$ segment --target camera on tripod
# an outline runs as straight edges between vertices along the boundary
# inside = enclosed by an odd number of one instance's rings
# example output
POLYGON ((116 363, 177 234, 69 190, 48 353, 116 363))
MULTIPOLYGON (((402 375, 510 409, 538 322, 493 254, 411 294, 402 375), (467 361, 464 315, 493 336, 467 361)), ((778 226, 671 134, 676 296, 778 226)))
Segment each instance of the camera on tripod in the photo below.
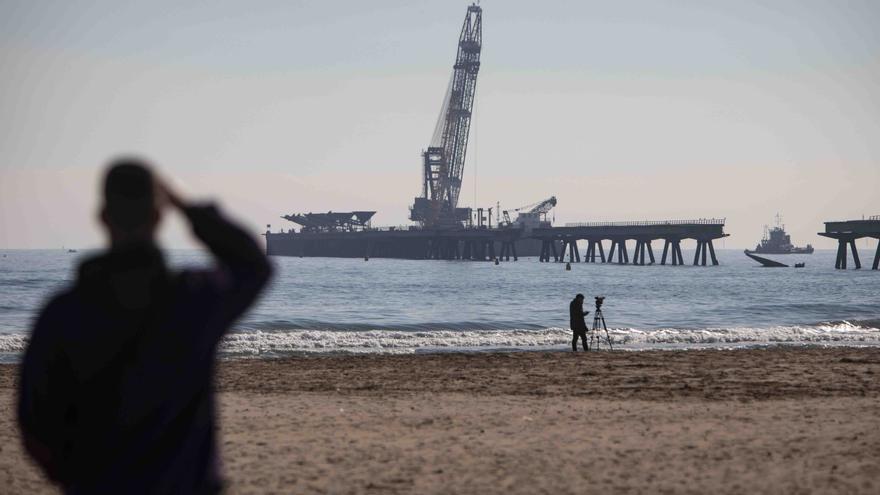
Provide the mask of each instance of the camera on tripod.
POLYGON ((613 346, 601 307, 604 302, 605 296, 595 296, 595 310, 592 328, 588 329, 589 337, 587 349, 598 351, 603 339, 609 350, 613 350, 613 346), (604 339, 601 337, 604 330, 604 339))

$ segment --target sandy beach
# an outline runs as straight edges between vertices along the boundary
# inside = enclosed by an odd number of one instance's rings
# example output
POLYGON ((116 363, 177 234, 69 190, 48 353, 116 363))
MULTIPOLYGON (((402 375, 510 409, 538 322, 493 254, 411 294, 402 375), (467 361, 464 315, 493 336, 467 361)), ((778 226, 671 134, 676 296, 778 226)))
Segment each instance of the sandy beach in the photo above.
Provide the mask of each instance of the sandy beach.
MULTIPOLYGON (((880 349, 772 349, 764 350, 594 353, 589 355, 551 352, 346 356, 227 361, 219 364, 220 439, 230 493, 880 493, 880 349)), ((23 455, 14 421, 15 366, 0 366, 0 484, 4 493, 53 493, 52 489, 23 455)))

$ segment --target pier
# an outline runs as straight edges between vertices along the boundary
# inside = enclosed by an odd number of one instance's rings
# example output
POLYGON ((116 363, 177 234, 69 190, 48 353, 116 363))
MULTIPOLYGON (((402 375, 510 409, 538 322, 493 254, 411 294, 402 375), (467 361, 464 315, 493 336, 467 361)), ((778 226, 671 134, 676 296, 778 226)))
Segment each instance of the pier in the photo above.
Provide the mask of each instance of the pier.
POLYGON ((665 242, 660 263, 665 266, 668 258, 673 266, 685 264, 682 254, 680 244, 683 239, 692 239, 698 242, 692 264, 706 266, 709 258, 712 265, 719 265, 715 252, 713 241, 728 236, 723 231, 725 219, 700 219, 696 220, 680 220, 576 223, 567 224, 563 227, 552 227, 533 229, 531 236, 543 241, 539 261, 549 262, 552 256, 554 262, 563 262, 567 253, 569 262, 580 262, 581 258, 577 246, 577 240, 587 240, 587 248, 583 257, 583 262, 592 263, 598 262, 613 263, 624 264, 630 263, 627 241, 636 241, 631 264, 642 265, 649 264, 656 263, 652 242, 659 240, 665 242), (603 244, 606 240, 610 242, 609 250, 606 258, 603 244), (557 244, 561 244, 561 250, 557 252, 557 244))
POLYGON ((266 232, 267 254, 307 257, 391 258, 414 259, 488 261, 518 261, 518 245, 538 241, 541 246, 538 260, 563 262, 568 252, 568 262, 594 262, 641 265, 654 264, 656 260, 652 242, 659 241, 665 242, 659 264, 684 265, 680 244, 683 239, 697 240, 697 248, 693 260, 693 265, 719 265, 712 241, 728 236, 723 231, 724 219, 703 219, 679 221, 604 222, 599 223, 569 224, 563 227, 518 228, 509 225, 492 228, 425 228, 416 226, 376 228, 363 224, 344 223, 335 226, 336 230, 314 229, 297 233, 292 231, 276 233, 266 232), (577 244, 579 240, 587 240, 587 247, 582 257, 577 244), (627 241, 635 241, 635 250, 630 258, 627 241), (606 257, 604 244, 607 240, 611 243, 606 257))
MULTIPOLYGON (((818 232, 818 235, 838 240, 838 246, 835 269, 847 269, 848 247, 851 252, 855 269, 861 269, 861 264, 855 241, 862 238, 868 237, 880 240, 880 214, 861 220, 833 221, 825 222, 825 232, 818 232)), ((880 266, 880 241, 878 245, 873 262, 872 269, 877 271, 880 266)))

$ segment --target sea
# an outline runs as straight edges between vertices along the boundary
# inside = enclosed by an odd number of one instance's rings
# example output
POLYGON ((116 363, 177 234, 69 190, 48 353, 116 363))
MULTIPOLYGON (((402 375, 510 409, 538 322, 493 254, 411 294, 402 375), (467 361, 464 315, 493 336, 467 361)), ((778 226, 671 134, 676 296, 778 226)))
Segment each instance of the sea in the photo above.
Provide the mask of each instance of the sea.
MULTIPOLYGON (((273 358, 285 355, 570 350, 568 305, 577 292, 586 295, 587 324, 592 327, 595 296, 605 296, 602 311, 614 350, 722 349, 773 346, 880 346, 880 271, 869 270, 874 251, 861 250, 865 269, 834 270, 835 250, 818 250, 812 255, 769 256, 787 263, 805 262, 804 268, 762 268, 739 250, 718 250, 719 266, 691 266, 693 251, 683 251, 686 266, 573 263, 568 271, 563 263, 540 263, 535 257, 500 263, 461 261, 271 257, 276 276, 255 306, 235 324, 220 346, 221 358, 273 358)), ((56 250, 0 250, 0 362, 19 361, 35 318, 48 297, 74 283, 77 264, 96 252, 56 250)), ((211 255, 199 250, 170 250, 165 253, 169 264, 178 270, 211 266, 211 255)))

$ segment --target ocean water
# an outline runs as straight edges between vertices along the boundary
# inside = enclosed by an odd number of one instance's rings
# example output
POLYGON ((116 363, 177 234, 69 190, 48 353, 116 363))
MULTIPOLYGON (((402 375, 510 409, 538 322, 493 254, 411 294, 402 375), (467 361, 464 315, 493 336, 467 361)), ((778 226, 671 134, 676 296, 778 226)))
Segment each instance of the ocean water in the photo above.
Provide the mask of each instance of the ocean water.
MULTIPOLYGON (((835 251, 774 257, 786 263, 806 262, 806 268, 762 268, 737 250, 718 250, 720 266, 643 266, 578 263, 566 272, 564 264, 540 263, 533 257, 499 264, 476 262, 272 257, 277 275, 256 306, 239 321, 220 347, 223 356, 267 357, 307 353, 399 353, 456 351, 569 349, 571 336, 568 324, 568 303, 578 291, 587 295, 588 324, 592 324, 593 296, 605 295, 604 314, 615 348, 632 350, 752 347, 774 345, 880 346, 880 270, 834 270, 835 251)), ((78 261, 91 254, 49 250, 0 250, 0 361, 17 361, 24 348, 31 323, 48 296, 72 283, 78 261)), ((176 268, 207 265, 212 261, 205 252, 173 250, 167 253, 169 263, 176 268)), ((874 253, 859 246, 868 268, 874 253)), ((685 261, 692 261, 693 251, 683 251, 685 261)))

